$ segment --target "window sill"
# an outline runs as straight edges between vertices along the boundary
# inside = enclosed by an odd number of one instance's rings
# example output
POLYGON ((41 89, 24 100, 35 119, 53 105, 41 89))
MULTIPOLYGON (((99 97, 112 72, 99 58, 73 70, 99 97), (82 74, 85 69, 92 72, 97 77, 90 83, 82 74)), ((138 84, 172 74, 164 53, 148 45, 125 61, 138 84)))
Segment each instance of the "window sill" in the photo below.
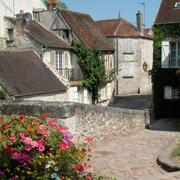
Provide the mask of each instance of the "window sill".
POLYGON ((121 78, 133 78, 133 76, 124 76, 121 78))
POLYGON ((123 52, 123 55, 133 55, 135 53, 131 52, 123 52))

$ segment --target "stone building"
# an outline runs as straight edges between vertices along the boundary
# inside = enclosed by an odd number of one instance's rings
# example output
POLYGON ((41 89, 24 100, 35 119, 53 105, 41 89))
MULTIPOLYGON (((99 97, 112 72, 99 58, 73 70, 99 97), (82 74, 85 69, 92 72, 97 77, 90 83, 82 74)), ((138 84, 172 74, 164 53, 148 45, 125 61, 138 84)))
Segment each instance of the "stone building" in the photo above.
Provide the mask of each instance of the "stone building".
POLYGON ((142 19, 142 15, 139 11, 137 14, 137 27, 134 26, 126 20, 122 18, 118 19, 114 19, 97 21, 96 24, 97 26, 106 37, 108 41, 112 44, 115 49, 115 59, 116 81, 116 95, 142 94, 151 94, 151 85, 152 87, 150 72, 152 68, 153 56, 153 50, 152 29, 144 29, 143 21, 142 19))
POLYGON ((0 3, 0 48, 5 48, 5 42, 10 40, 14 38, 15 34, 13 27, 7 27, 6 24, 6 17, 10 17, 14 18, 16 14, 20 13, 21 12, 19 11, 24 12, 22 11, 32 13, 32 10, 35 9, 42 8, 46 8, 41 0, 1 0, 0 3))
MULTIPOLYGON (((114 51, 113 47, 108 43, 106 39, 99 30, 96 26, 93 20, 89 15, 77 12, 75 12, 67 10, 60 10, 56 8, 51 8, 51 6, 49 10, 34 11, 33 14, 34 20, 38 22, 43 24, 47 29, 64 40, 67 44, 71 45, 72 41, 79 41, 83 43, 89 48, 96 48, 100 49, 105 59, 105 64, 107 71, 110 71, 114 69, 114 54, 113 56, 114 51)), ((99 103, 107 104, 111 98, 114 90, 114 83, 113 82, 109 83, 105 86, 105 87, 101 89, 99 93, 100 93, 99 103)), ((74 86, 74 90, 78 92, 78 97, 79 101, 77 102, 82 102, 83 104, 83 98, 87 99, 88 92, 85 92, 78 90, 77 86, 77 82, 70 82, 72 87, 73 86, 74 86)), ((72 66, 74 69, 78 69, 77 60, 76 56, 72 52, 71 57, 72 66)))
POLYGON ((5 89, 13 99, 33 100, 52 101, 57 101, 61 98, 61 101, 68 101, 67 87, 61 80, 61 79, 56 76, 42 61, 36 53, 31 50, 24 50, 10 50, 0 51, 0 88, 1 90, 5 89))
POLYGON ((153 84, 154 106, 154 110, 156 117, 180 117, 180 110, 179 112, 180 105, 180 70, 179 72, 180 64, 180 0, 162 0, 161 4, 154 26, 154 61, 153 72, 154 70, 153 79, 153 84))
MULTIPOLYGON (((86 89, 82 89, 83 93, 87 95, 82 99, 78 99, 78 94, 77 81, 82 80, 83 78, 83 74, 79 68, 73 66, 74 62, 72 60, 72 48, 60 37, 46 29, 40 22, 35 21, 30 18, 27 19, 28 12, 18 14, 16 19, 12 18, 6 17, 7 24, 11 24, 15 30, 16 36, 10 41, 6 41, 6 48, 10 50, 15 50, 30 49, 34 51, 43 61, 50 70, 66 85, 67 89, 67 94, 66 101, 80 102, 87 104, 91 104, 91 96, 86 89)), ((65 99, 60 97, 55 99, 57 101, 62 101, 65 99)))

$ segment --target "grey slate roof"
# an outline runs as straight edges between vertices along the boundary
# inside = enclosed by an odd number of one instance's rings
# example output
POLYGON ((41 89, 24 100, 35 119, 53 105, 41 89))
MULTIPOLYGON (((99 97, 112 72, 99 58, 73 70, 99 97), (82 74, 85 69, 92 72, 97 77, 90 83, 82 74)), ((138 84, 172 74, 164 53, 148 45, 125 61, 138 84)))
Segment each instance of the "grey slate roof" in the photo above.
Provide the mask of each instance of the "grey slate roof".
POLYGON ((37 41, 43 45, 47 46, 45 47, 62 48, 69 49, 70 47, 69 45, 65 43, 62 39, 46 29, 44 26, 39 23, 35 21, 31 20, 26 26, 26 33, 36 40, 37 41))
POLYGON ((46 66, 42 61, 33 51, 29 50, 23 50, 19 51, 0 51, 0 82, 3 82, 10 90, 13 96, 20 96, 38 94, 45 93, 62 91, 66 91, 66 87, 64 85, 46 66))

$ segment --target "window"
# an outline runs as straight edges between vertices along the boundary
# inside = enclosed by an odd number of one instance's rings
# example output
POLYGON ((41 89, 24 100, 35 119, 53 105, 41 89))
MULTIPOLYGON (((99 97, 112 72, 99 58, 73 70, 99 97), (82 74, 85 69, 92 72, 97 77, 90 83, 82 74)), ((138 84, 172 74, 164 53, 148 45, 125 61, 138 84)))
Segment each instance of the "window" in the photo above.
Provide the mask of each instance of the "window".
POLYGON ((57 71, 61 74, 62 74, 62 53, 61 52, 57 52, 56 50, 55 59, 55 67, 57 71))
POLYGON ((100 94, 100 100, 104 100, 107 99, 107 87, 106 86, 102 88, 101 87, 100 94))
POLYGON ((69 40, 69 30, 63 30, 62 33, 63 39, 65 39, 69 40))
POLYGON ((124 65, 123 74, 123 78, 133 78, 134 72, 134 63, 130 62, 125 64, 124 65))
POLYGON ((171 41, 173 42, 167 41, 163 41, 162 44, 162 60, 161 64, 162 68, 173 68, 180 67, 180 42, 176 41, 171 41))
POLYGON ((171 42, 170 45, 170 67, 179 67, 180 65, 180 42, 171 42))
POLYGON ((126 39, 125 41, 124 39, 123 46, 123 50, 124 48, 123 53, 124 54, 133 54, 134 52, 134 41, 130 39, 126 39))
POLYGON ((13 41, 14 39, 14 29, 7 29, 7 41, 13 41))
POLYGON ((176 2, 174 7, 176 8, 180 8, 180 2, 176 2))
POLYGON ((164 89, 164 99, 179 99, 180 97, 180 92, 178 88, 174 88, 170 86, 165 86, 164 89))

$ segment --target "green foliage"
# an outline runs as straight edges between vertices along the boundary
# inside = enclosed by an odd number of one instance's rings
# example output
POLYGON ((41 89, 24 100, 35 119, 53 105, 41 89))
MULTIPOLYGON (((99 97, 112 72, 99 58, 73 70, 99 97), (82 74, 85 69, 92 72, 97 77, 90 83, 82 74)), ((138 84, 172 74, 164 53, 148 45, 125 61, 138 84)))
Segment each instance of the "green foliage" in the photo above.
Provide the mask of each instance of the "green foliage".
POLYGON ((154 25, 153 32, 154 30, 154 55, 153 53, 154 58, 152 74, 153 88, 154 100, 153 98, 154 104, 155 116, 158 117, 170 116, 174 116, 176 114, 175 111, 179 111, 175 109, 178 107, 178 101, 171 101, 171 106, 170 104, 167 100, 166 102, 163 97, 164 93, 164 88, 165 84, 166 86, 170 85, 174 87, 178 87, 179 85, 179 76, 176 70, 177 69, 162 69, 161 66, 161 42, 167 37, 171 37, 175 38, 180 37, 180 33, 179 28, 180 30, 180 24, 165 24, 161 25, 154 25))
POLYGON ((10 98, 10 95, 7 89, 3 87, 0 86, 0 100, 6 100, 10 98))
POLYGON ((101 87, 102 88, 108 82, 106 81, 113 79, 113 73, 112 71, 109 75, 107 74, 106 73, 106 68, 105 70, 104 60, 100 50, 92 48, 87 48, 84 44, 75 42, 73 42, 72 45, 74 53, 77 55, 78 60, 78 64, 80 67, 84 75, 84 80, 81 81, 80 84, 83 87, 87 88, 90 93, 91 91, 92 95, 92 101, 94 105, 96 101, 97 101, 99 96, 98 93, 101 87))
POLYGON ((180 160, 180 143, 178 143, 175 148, 175 150, 174 148, 171 154, 171 157, 175 160, 180 160))
MULTIPOLYGON (((67 5, 65 3, 60 0, 53 0, 57 3, 56 7, 60 9, 68 9, 67 5)), ((42 1, 47 7, 48 1, 48 0, 42 0, 42 1)))

